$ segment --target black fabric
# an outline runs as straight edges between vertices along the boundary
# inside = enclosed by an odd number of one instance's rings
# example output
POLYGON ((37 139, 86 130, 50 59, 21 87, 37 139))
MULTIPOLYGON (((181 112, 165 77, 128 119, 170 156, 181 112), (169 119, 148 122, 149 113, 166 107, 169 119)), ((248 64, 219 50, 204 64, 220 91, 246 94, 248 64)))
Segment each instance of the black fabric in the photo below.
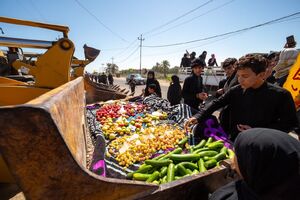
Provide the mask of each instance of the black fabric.
POLYGON ((286 90, 268 83, 264 83, 261 87, 254 89, 250 88, 244 91, 239 85, 232 88, 222 96, 215 100, 206 108, 202 110, 195 115, 199 122, 211 115, 215 111, 226 106, 230 106, 230 117, 229 132, 232 142, 239 132, 237 128, 237 124, 248 125, 253 128, 256 127, 272 128, 288 132, 297 127, 298 125, 294 103, 291 94, 286 90))
POLYGON ((300 142, 283 132, 273 129, 255 128, 242 132, 237 138, 234 146, 240 171, 244 179, 230 183, 214 192, 210 198, 210 200, 229 200, 239 199, 252 200, 256 199, 269 200, 291 200, 298 199, 300 195, 300 142))
POLYGON ((196 99, 196 94, 199 93, 201 93, 203 90, 203 81, 201 76, 199 77, 195 76, 197 75, 194 75, 187 77, 184 82, 182 91, 182 95, 184 99, 184 103, 197 110, 199 110, 199 106, 202 102, 203 101, 197 98, 196 99), (200 79, 200 83, 198 86, 199 81, 200 79))
POLYGON ((181 92, 182 94, 181 90, 181 86, 180 83, 174 83, 170 85, 168 89, 167 96, 168 101, 169 101, 172 106, 180 103, 182 97, 181 92))
POLYGON ((187 68, 185 67, 190 67, 191 63, 190 59, 187 57, 182 57, 180 67, 187 68))
POLYGON ((160 84, 159 83, 155 78, 155 74, 154 71, 149 71, 148 74, 152 74, 153 76, 153 78, 149 79, 151 78, 147 78, 145 92, 145 97, 150 95, 149 91, 148 93, 148 88, 150 84, 155 84, 156 86, 156 94, 160 97, 162 97, 160 84))
MULTIPOLYGON (((226 132, 230 132, 230 124, 231 120, 230 111, 230 105, 226 105, 220 112, 219 117, 220 123, 223 128, 225 131, 226 132)), ((225 93, 231 88, 239 84, 236 72, 236 70, 227 80, 224 85, 223 90, 224 88, 224 93, 225 93)))
POLYGON ((234 86, 239 84, 238 79, 236 72, 236 71, 229 77, 228 78, 224 85, 224 92, 226 92, 231 88, 234 86))
POLYGON ((208 66, 214 66, 214 65, 218 66, 217 62, 215 58, 210 58, 208 61, 208 66))

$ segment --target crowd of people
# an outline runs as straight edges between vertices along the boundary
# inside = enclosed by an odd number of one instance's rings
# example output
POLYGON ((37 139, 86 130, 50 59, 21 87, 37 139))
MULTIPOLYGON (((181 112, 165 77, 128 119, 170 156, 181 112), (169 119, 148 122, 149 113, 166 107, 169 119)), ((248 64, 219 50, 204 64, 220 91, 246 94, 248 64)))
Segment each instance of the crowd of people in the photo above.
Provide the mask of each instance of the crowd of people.
MULTIPOLYGON (((234 161, 240 179, 222 187, 216 191, 209 198, 213 200, 240 199, 297 199, 300 195, 300 142, 287 133, 294 131, 299 135, 299 116, 300 108, 296 106, 293 98, 290 92, 282 87, 287 79, 290 70, 299 55, 295 40, 289 36, 282 52, 272 52, 268 54, 248 54, 238 59, 234 58, 228 58, 223 61, 221 66, 226 74, 226 78, 219 82, 219 87, 210 103, 203 107, 203 102, 207 101, 208 95, 205 91, 201 74, 205 67, 211 67, 218 66, 214 53, 206 64, 207 51, 203 51, 198 58, 195 52, 185 53, 179 66, 183 68, 190 67, 192 71, 191 75, 185 79, 182 88, 178 75, 173 75, 167 93, 167 98, 171 106, 184 103, 190 107, 194 115, 185 122, 186 129, 194 125, 194 136, 200 139, 204 137, 197 127, 199 126, 216 111, 220 111, 219 118, 220 125, 229 136, 229 140, 232 141, 236 155, 234 161)), ((155 77, 154 71, 148 71, 145 90, 140 96, 146 97, 162 97, 160 83, 155 77)), ((134 93, 135 84, 133 79, 128 82, 134 93)), ((101 81, 102 74, 97 80, 101 81)))
POLYGON ((97 83, 98 83, 113 85, 114 79, 113 80, 113 75, 110 73, 109 72, 107 76, 106 73, 102 72, 103 73, 91 74, 90 75, 91 80, 97 83))
MULTIPOLYGON (((294 131, 299 134, 299 125, 300 119, 297 118, 297 108, 290 92, 282 87, 287 78, 290 69, 295 62, 299 53, 295 47, 296 41, 289 39, 281 52, 272 52, 268 54, 248 54, 238 59, 230 58, 225 59, 222 65, 226 75, 226 79, 220 81, 218 89, 212 102, 203 108, 202 103, 208 98, 208 94, 204 91, 201 73, 205 67, 218 66, 214 53, 210 58, 207 66, 205 60, 207 52, 205 50, 197 59, 195 52, 184 54, 180 66, 184 68, 191 67, 193 73, 184 80, 182 89, 177 75, 173 75, 171 84, 168 89, 167 98, 172 106, 183 102, 192 108, 196 113, 186 121, 185 125, 187 129, 192 125, 196 125, 195 132, 195 137, 205 137, 197 131, 197 126, 210 116, 216 111, 220 109, 219 121, 225 132, 229 134, 229 139, 233 142, 236 155, 235 160, 236 170, 240 176, 239 180, 222 187, 212 194, 210 199, 214 200, 237 199, 297 199, 300 194, 300 142, 287 133, 294 131)), ((159 82, 155 78, 154 71, 148 72, 145 96, 153 95, 161 97, 159 82)))

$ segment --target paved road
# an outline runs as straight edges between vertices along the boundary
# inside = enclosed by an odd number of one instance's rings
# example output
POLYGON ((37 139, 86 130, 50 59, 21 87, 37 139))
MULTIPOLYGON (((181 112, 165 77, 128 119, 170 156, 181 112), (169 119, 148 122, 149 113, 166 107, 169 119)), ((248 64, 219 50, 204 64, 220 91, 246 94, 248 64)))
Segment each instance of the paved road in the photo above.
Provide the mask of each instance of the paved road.
MULTIPOLYGON (((159 80, 160 85, 161 87, 162 93, 162 97, 166 99, 167 98, 167 94, 168 88, 170 84, 168 81, 163 80, 159 80)), ((122 77, 118 78, 114 77, 114 84, 120 85, 123 88, 127 88, 125 89, 130 90, 128 84, 127 86, 126 81, 124 77, 122 77)), ((146 88, 145 87, 145 85, 138 85, 136 86, 135 95, 138 95, 142 93, 142 89, 146 88)))

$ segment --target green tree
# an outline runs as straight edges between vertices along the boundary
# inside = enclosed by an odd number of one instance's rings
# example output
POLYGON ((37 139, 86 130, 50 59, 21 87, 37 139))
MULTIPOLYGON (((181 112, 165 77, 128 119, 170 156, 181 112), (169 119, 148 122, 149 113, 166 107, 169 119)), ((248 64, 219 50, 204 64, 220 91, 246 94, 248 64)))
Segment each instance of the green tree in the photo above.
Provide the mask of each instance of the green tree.
POLYGON ((163 70, 164 78, 168 77, 167 76, 167 75, 170 65, 169 61, 165 60, 163 60, 161 64, 162 72, 163 70))
POLYGON ((115 64, 109 63, 105 64, 107 65, 106 72, 107 73, 115 74, 118 73, 119 69, 118 71, 119 67, 115 64))
POLYGON ((161 64, 157 62, 152 68, 153 71, 158 72, 162 72, 161 68, 161 64))

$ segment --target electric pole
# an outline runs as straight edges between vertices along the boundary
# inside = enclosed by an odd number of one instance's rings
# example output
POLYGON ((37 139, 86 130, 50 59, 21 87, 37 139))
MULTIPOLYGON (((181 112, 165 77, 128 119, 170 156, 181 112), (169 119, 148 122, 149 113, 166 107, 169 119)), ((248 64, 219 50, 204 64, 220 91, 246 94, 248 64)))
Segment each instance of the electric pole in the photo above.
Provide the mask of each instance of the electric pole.
POLYGON ((142 37, 142 33, 139 38, 138 36, 138 40, 140 40, 140 74, 142 74, 141 70, 142 62, 142 42, 146 39, 142 37))

